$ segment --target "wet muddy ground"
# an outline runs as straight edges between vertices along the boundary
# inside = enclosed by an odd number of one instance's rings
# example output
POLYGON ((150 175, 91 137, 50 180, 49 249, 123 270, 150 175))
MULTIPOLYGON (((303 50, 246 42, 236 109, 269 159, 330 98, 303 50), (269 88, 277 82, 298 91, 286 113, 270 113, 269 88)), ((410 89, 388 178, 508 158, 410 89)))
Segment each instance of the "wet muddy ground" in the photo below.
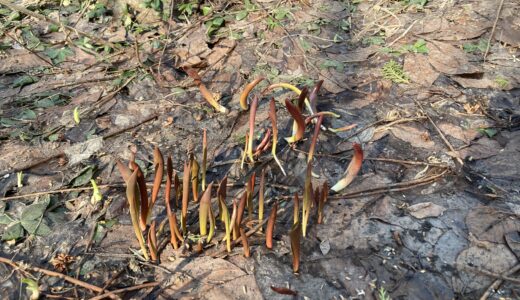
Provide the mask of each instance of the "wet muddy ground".
MULTIPOLYGON (((40 3, 16 2, 36 14, 0 4, 2 23, 0 71, 0 227, 1 234, 0 295, 5 299, 29 298, 34 283, 42 298, 90 298, 110 291, 132 287, 111 297, 161 299, 289 299, 273 286, 295 291, 300 299, 515 299, 519 297, 520 219, 520 108, 520 5, 514 0, 496 1, 407 0, 399 1, 261 1, 201 1, 201 6, 158 1, 163 5, 144 8, 131 1, 40 3), (230 254, 223 250, 224 225, 217 221, 216 237, 200 253, 194 249, 199 232, 198 217, 199 205, 190 202, 186 245, 176 251, 169 243, 169 226, 159 229, 160 263, 143 262, 129 217, 124 182, 114 162, 119 158, 126 162, 134 155, 150 185, 154 179, 153 152, 156 146, 173 158, 173 169, 181 175, 189 151, 202 163, 202 131, 207 128, 208 144, 207 182, 218 182, 228 175, 227 205, 240 196, 248 179, 256 173, 255 208, 261 171, 266 170, 266 213, 279 201, 272 251, 265 247, 265 229, 250 236, 251 258, 245 258, 240 244, 230 254), (283 101, 298 97, 288 89, 264 90, 269 84, 284 82, 310 88, 323 79, 316 109, 337 113, 340 118, 324 117, 324 128, 338 128, 355 124, 353 129, 341 132, 321 130, 312 166, 314 187, 326 182, 331 186, 341 179, 353 155, 353 143, 362 144, 364 158, 360 172, 345 190, 328 196, 322 223, 317 225, 314 206, 306 237, 301 239, 301 260, 299 274, 293 274, 290 233, 293 222, 293 194, 303 195, 309 147, 315 126, 308 125, 303 140, 291 146, 282 138, 291 135, 292 119, 283 101), (271 124, 268 115, 270 97, 276 100, 279 135, 278 155, 288 175, 282 173, 268 150, 254 163, 240 167, 250 112, 240 109, 239 98, 246 84, 259 77, 267 78, 251 92, 261 96, 255 123, 257 143, 271 124), (210 91, 219 94, 220 103, 230 111, 226 114, 216 112, 202 97, 197 86, 185 73, 186 67, 195 68, 210 91), (102 289, 73 283, 41 269, 60 273, 102 289), (91 178, 99 185, 103 200, 92 201, 91 178), (77 32, 41 19, 41 15, 73 27, 77 32)), ((164 200, 158 200, 151 215, 160 223, 166 220, 164 200)), ((251 229, 258 223, 247 218, 246 226, 251 229)))

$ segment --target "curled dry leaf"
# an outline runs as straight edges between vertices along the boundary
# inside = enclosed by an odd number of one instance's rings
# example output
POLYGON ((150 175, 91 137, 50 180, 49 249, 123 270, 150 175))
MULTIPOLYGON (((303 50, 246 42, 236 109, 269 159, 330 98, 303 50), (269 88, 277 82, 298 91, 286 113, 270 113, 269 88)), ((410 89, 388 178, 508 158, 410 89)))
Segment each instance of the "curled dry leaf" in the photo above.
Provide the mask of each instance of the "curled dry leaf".
POLYGON ((358 126, 356 125, 358 124, 351 124, 349 125, 343 126, 339 128, 328 128, 328 130, 335 133, 340 132, 348 131, 358 126))
POLYGON ((148 248, 150 252, 151 260, 154 262, 158 261, 157 246, 156 225, 156 221, 154 219, 151 224, 150 228, 148 232, 148 248))
POLYGON ((198 162, 192 157, 192 159, 190 163, 191 165, 191 181, 192 193, 194 202, 198 202, 199 196, 198 189, 199 191, 199 170, 200 168, 198 162))
POLYGON ((329 189, 327 182, 325 181, 323 184, 321 192, 319 199, 318 206, 318 212, 317 223, 320 224, 323 222, 323 212, 324 204, 326 203, 328 195, 329 189))
POLYGON ((306 230, 310 214, 310 211, 313 200, 312 177, 312 163, 310 160, 307 164, 306 178, 305 178, 303 198, 302 213, 302 231, 304 238, 306 235, 306 230))
MULTIPOLYGON (((275 84, 272 84, 265 90, 268 91, 278 88, 284 88, 289 89, 296 93, 298 95, 299 95, 303 92, 300 89, 293 85, 286 83, 279 83, 275 84)), ((312 114, 314 113, 308 99, 305 99, 305 104, 310 113, 312 114)))
POLYGON ((175 206, 178 210, 179 206, 179 200, 181 197, 182 191, 180 188, 180 181, 176 171, 174 174, 174 182, 175 200, 175 206))
POLYGON ((310 105, 311 108, 313 113, 316 113, 317 111, 317 102, 319 90, 320 90, 323 83, 323 80, 319 80, 313 88, 309 95, 309 99, 310 105))
POLYGON ((252 164, 254 162, 253 151, 254 136, 255 124, 255 118, 259 100, 257 96, 255 96, 252 101, 251 106, 249 118, 249 138, 247 142, 247 156, 249 159, 252 164))
POLYGON ((323 115, 320 115, 315 126, 315 129, 311 143, 308 155, 308 162, 312 161, 315 150, 316 145, 320 131, 321 126, 323 119, 323 115))
POLYGON ((299 222, 299 210, 300 212, 299 205, 300 200, 299 199, 298 194, 299 193, 295 192, 293 200, 293 224, 295 224, 299 222))
POLYGON ((155 203, 159 192, 163 177, 164 167, 164 160, 161 152, 159 148, 155 146, 153 157, 155 172, 154 181, 152 191, 150 212, 155 203))
POLYGON ((334 192, 338 192, 342 190, 348 186, 359 172, 360 171, 363 159, 363 152, 360 144, 354 143, 353 147, 354 151, 354 156, 349 164, 345 173, 345 177, 340 180, 331 188, 334 192))
POLYGON ((149 211, 150 203, 148 197, 146 184, 144 176, 139 166, 132 160, 130 164, 133 170, 137 170, 137 183, 140 196, 140 202, 137 209, 140 210, 140 226, 143 231, 146 229, 147 219, 149 211))
POLYGON ((295 291, 287 288, 282 287, 278 287, 272 286, 270 288, 275 292, 279 294, 286 295, 297 296, 298 294, 299 293, 295 291))
POLYGON ((243 151, 243 153, 241 161, 241 169, 243 169, 244 163, 246 159, 248 150, 249 138, 249 133, 246 132, 245 139, 245 143, 243 151))
POLYGON ((219 213, 221 217, 221 221, 223 221, 224 223, 223 212, 223 206, 226 207, 225 202, 226 202, 227 190, 227 174, 221 181, 218 187, 217 191, 217 195, 219 202, 219 213))
POLYGON ((271 130, 272 129, 268 128, 262 140, 256 148, 254 155, 258 157, 260 154, 268 148, 271 136, 271 130))
POLYGON ((127 182, 132 174, 132 171, 124 164, 118 159, 117 161, 116 159, 116 165, 124 181, 127 182))
POLYGON ((285 99, 285 104, 289 112, 297 124, 297 130, 294 135, 285 140, 289 143, 294 143, 302 139, 304 134, 305 128, 305 121, 302 114, 301 113, 296 106, 291 103, 288 99, 285 99))
MULTIPOLYGON (((304 87, 301 91, 301 93, 298 98, 297 104, 296 108, 297 107, 300 113, 303 117, 303 108, 304 102, 306 98, 308 91, 307 87, 304 87)), ((296 135, 297 131, 298 131, 299 125, 296 120, 293 123, 292 130, 292 134, 293 136, 296 135)))
POLYGON ((185 71, 188 75, 190 77, 194 80, 195 84, 197 84, 200 92, 204 99, 213 107, 218 111, 222 113, 226 113, 229 111, 224 106, 220 105, 214 97, 213 95, 207 88, 202 81, 200 77, 196 71, 194 69, 190 68, 185 68, 185 71))
POLYGON ((276 150, 278 135, 277 122, 276 111, 276 107, 274 98, 271 98, 270 102, 269 113, 269 117, 271 121, 273 133, 272 151, 271 149, 271 151, 274 159, 278 165, 285 177, 286 173, 283 167, 276 154, 276 150))
POLYGON ((248 238, 243 228, 240 228, 240 234, 243 247, 244 255, 246 258, 250 257, 250 249, 249 245, 248 238))
POLYGON ((126 192, 127 199, 129 204, 131 219, 135 235, 138 240, 145 259, 148 260, 149 258, 145 245, 144 237, 139 225, 139 216, 138 205, 140 196, 138 191, 137 180, 137 174, 139 170, 135 169, 132 174, 129 178, 127 183, 126 192))
POLYGON ((238 208, 236 200, 237 199, 233 200, 233 209, 230 222, 230 226, 233 234, 233 240, 237 240, 238 238, 238 233, 239 235, 237 223, 238 208))
POLYGON ((248 109, 248 105, 247 100, 248 96, 255 86, 259 84, 261 81, 265 79, 266 78, 261 77, 252 81, 251 83, 247 84, 242 93, 240 97, 240 105, 243 110, 247 110, 248 109))
POLYGON ((295 222, 297 223, 293 224, 292 228, 289 234, 290 236, 291 244, 291 248, 293 259, 293 272, 298 274, 300 262, 300 238, 302 234, 301 226, 299 222, 295 222))
POLYGON ((165 190, 165 198, 166 210, 169 223, 170 233, 171 237, 170 238, 170 242, 175 249, 179 248, 178 247, 178 238, 182 240, 182 236, 180 234, 177 223, 176 216, 171 209, 171 195, 172 175, 173 171, 172 162, 171 156, 168 156, 167 161, 167 176, 165 190))
MULTIPOLYGON (((243 216, 247 201, 247 194, 248 193, 244 192, 241 197, 239 201, 236 220, 236 224, 239 228, 241 225, 243 216)), ((238 235, 238 232, 237 233, 238 235)))
POLYGON ((220 216, 225 225, 225 234, 226 248, 228 252, 231 252, 231 231, 232 229, 231 224, 231 220, 227 206, 225 202, 226 195, 227 181, 227 177, 226 175, 219 185, 217 192, 220 216))
POLYGON ((190 166, 188 162, 185 162, 184 166, 184 170, 182 184, 183 189, 182 198, 181 219, 181 225, 183 233, 186 234, 187 230, 186 225, 188 207, 189 197, 189 188, 190 170, 190 166))
POLYGON ((273 237, 276 220, 277 213, 278 207, 278 202, 276 201, 272 209, 271 210, 269 218, 267 223, 266 236, 266 246, 268 249, 272 249, 273 245, 273 237))
POLYGON ((200 235, 203 236, 209 235, 207 237, 207 242, 211 241, 214 233, 215 223, 215 218, 211 206, 211 190, 213 183, 210 183, 204 193, 200 201, 199 211, 199 215, 200 235), (208 234, 207 227, 209 218, 209 232, 208 234))

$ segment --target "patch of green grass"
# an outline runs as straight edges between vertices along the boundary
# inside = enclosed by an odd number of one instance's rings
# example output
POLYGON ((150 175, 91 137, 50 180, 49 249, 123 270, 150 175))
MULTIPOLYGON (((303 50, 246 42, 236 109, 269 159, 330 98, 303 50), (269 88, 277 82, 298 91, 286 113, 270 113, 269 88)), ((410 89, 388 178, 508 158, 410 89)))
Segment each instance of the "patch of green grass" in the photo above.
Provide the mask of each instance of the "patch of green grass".
POLYGON ((418 39, 415 43, 408 45, 403 46, 399 48, 384 47, 379 50, 383 53, 390 54, 395 56, 399 56, 406 53, 419 53, 426 54, 430 51, 427 47, 426 42, 422 39, 418 39))
POLYGON ((384 287, 380 287, 378 290, 378 300, 391 300, 391 298, 388 294, 384 287))
POLYGON ((208 36, 210 36, 215 33, 219 29, 224 26, 225 20, 223 17, 216 17, 206 22, 205 25, 207 29, 207 31, 206 32, 208 36))
POLYGON ((343 63, 339 61, 328 59, 324 60, 323 60, 320 66, 321 68, 326 69, 333 67, 334 68, 339 72, 342 72, 344 69, 344 63, 343 63))
POLYGON ((508 87, 509 83, 509 82, 506 78, 499 76, 498 75, 495 79, 495 82, 499 88, 504 89, 508 87))
POLYGON ((273 30, 277 27, 281 26, 282 22, 287 19, 291 18, 291 12, 289 8, 283 7, 282 6, 276 8, 271 11, 269 17, 268 15, 266 19, 266 23, 267 25, 269 30, 273 30))
POLYGON ((382 69, 382 74, 384 78, 392 81, 396 83, 403 83, 407 84, 409 83, 409 79, 408 75, 404 72, 403 68, 400 64, 393 60, 391 60, 384 65, 382 69))
POLYGON ((410 6, 414 6, 421 9, 428 3, 428 0, 403 0, 402 2, 406 3, 404 4, 410 6))
POLYGON ((418 39, 414 44, 410 45, 405 45, 403 48, 403 50, 414 53, 419 53, 426 54, 430 51, 429 50, 427 47, 426 42, 422 39, 418 39))
POLYGON ((197 1, 191 1, 187 3, 182 3, 177 5, 177 8, 180 14, 179 18, 182 19, 186 20, 194 14, 194 11, 197 6, 197 1))
POLYGON ((383 36, 372 36, 370 37, 365 37, 362 41, 363 44, 366 45, 383 45, 385 42, 385 40, 383 36))
POLYGON ((245 0, 244 3, 244 9, 239 11, 234 18, 238 21, 242 20, 246 18, 250 12, 256 9, 256 6, 249 1, 250 0, 245 0))
POLYGON ((465 52, 470 53, 475 53, 477 52, 484 53, 487 47, 488 43, 488 42, 482 39, 481 39, 477 42, 479 43, 464 43, 462 47, 465 52))
POLYGON ((45 50, 45 54, 51 59, 54 64, 59 64, 64 61, 65 61, 67 57, 74 55, 74 53, 70 48, 66 47, 61 47, 63 48, 49 48, 45 50))
POLYGON ((106 7, 103 3, 97 3, 89 7, 89 11, 85 14, 89 21, 91 21, 101 19, 109 12, 106 7))
POLYGON ((141 5, 145 7, 146 8, 151 8, 158 12, 162 12, 163 10, 164 4, 162 0, 144 0, 141 5))

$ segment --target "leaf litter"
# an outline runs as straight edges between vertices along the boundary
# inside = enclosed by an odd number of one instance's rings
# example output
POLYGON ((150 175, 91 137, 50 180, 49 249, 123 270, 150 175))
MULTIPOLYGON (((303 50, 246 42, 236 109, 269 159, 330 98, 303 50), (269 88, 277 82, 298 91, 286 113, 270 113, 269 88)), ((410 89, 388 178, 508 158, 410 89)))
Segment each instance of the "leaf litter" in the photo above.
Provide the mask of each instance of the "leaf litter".
MULTIPOLYGON (((58 253, 83 259, 71 261, 62 271, 99 287, 109 282, 107 289, 136 288, 135 297, 280 298, 287 294, 311 298, 378 297, 383 289, 393 298, 404 296, 427 299, 476 298, 484 294, 495 280, 515 267, 515 236, 520 211, 517 181, 520 172, 512 165, 518 155, 518 54, 516 4, 506 0, 501 12, 488 3, 434 1, 370 1, 355 3, 321 0, 295 2, 249 1, 245 4, 201 1, 200 6, 168 8, 169 2, 158 1, 128 10, 102 3, 83 9, 75 2, 31 8, 35 16, 20 15, 9 20, 2 11, 7 33, 21 43, 15 43, 7 36, 2 38, 0 124, 2 159, 0 226, 5 256, 35 266, 52 269, 58 253), (264 88, 280 82, 294 91, 310 89, 321 80, 323 89, 309 96, 311 113, 297 105, 297 94, 264 88), (348 176, 348 186, 335 194, 323 195, 342 175, 350 161, 356 161, 355 144, 362 144, 363 161, 348 176), (50 12, 49 18, 75 22, 77 32, 62 46, 66 36, 37 17, 50 12), (323 128, 349 128, 340 132, 322 131, 311 140, 314 124, 305 120, 317 112, 340 114, 339 120, 323 114, 323 128), (253 131, 248 130, 247 99, 258 97, 253 131), (295 191, 304 201, 296 226, 292 204, 295 191), (244 141, 255 154, 239 167, 244 141), (159 149, 168 158, 165 177, 154 149, 159 149), (125 194, 125 185, 138 164, 141 173, 125 194), (117 160, 134 162, 119 177, 117 160), (197 69, 196 83, 186 75, 186 67, 197 69), (16 172, 23 171, 24 185, 17 185, 16 172), (161 289, 141 288, 141 284, 161 284, 161 289), (88 38, 88 31, 106 40, 88 38), (308 149, 312 151, 310 163, 305 163, 308 149), (196 225, 200 211, 204 226, 196 225), (173 188, 164 188, 164 176, 173 188), (110 270, 123 270, 113 278, 110 270), (145 262, 148 254, 156 263, 145 262), (281 137, 292 137, 290 145, 281 137), (496 29, 491 22, 498 15, 496 29), (207 142, 200 143, 207 130, 207 142)), ((1 293, 8 299, 26 276, 20 270, 1 284, 1 293)), ((40 293, 55 294, 54 286, 73 285, 44 276, 36 284, 40 293)), ((490 295, 514 295, 514 281, 505 279, 490 295)), ((89 288, 78 284, 80 297, 93 296, 89 288)), ((34 294, 34 283, 20 293, 34 294)))

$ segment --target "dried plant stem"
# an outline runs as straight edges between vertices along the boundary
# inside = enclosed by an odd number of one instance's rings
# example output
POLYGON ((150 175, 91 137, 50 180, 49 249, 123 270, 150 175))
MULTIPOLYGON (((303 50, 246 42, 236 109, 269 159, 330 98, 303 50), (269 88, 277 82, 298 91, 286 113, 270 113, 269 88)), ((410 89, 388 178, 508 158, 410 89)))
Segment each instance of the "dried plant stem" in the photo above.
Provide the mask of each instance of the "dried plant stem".
POLYGON ((374 195, 407 190, 415 187, 431 183, 437 180, 450 172, 450 169, 445 168, 441 173, 420 179, 397 183, 393 184, 389 184, 384 186, 373 188, 363 190, 354 192, 335 195, 328 197, 328 199, 336 199, 334 200, 343 199, 347 199, 374 195))
POLYGON ((248 109, 247 98, 249 94, 255 86, 263 80, 266 78, 260 77, 250 82, 252 83, 247 84, 242 93, 240 97, 240 103, 241 107, 243 110, 247 110, 248 109))
MULTIPOLYGON (((502 283, 504 279, 500 278, 494 281, 488 288, 480 298, 480 300, 487 300, 492 291, 496 290, 502 283)), ((501 274, 501 276, 510 276, 519 271, 520 269, 520 264, 518 264, 509 270, 501 274)))
MULTIPOLYGON (((9 259, 0 256, 0 262, 11 266, 14 268, 21 270, 26 270, 24 271, 30 270, 36 272, 42 273, 49 276, 56 277, 60 278, 68 282, 81 287, 85 288, 94 292, 100 293, 104 291, 103 288, 93 285, 77 279, 58 272, 56 272, 41 268, 37 267, 29 266, 24 262, 23 267, 9 259)), ((111 295, 110 298, 115 299, 114 295, 111 295)))
MULTIPOLYGON (((417 101, 414 102, 419 106, 420 109, 424 114, 432 125, 436 130, 440 136, 443 141, 447 146, 453 154, 456 154, 456 151, 440 129, 431 118, 424 109, 421 104, 417 101)), ((462 167, 464 164, 461 158, 457 156, 456 159, 462 167)))
POLYGON ((487 46, 485 51, 483 59, 485 63, 490 48, 491 42, 493 36, 496 29, 497 23, 499 19, 502 9, 504 1, 505 0, 501 0, 501 1, 498 8, 497 13, 492 29, 490 36, 488 40, 487 46))

